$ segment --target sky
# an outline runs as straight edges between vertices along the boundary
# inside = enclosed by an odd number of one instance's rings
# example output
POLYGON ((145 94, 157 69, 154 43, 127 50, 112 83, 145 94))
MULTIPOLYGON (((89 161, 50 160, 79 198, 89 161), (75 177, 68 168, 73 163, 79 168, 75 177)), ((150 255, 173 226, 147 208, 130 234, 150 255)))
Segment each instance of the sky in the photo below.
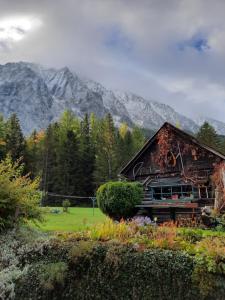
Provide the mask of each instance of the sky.
POLYGON ((58 68, 67 66, 76 72, 101 83, 109 88, 133 92, 148 99, 163 102, 170 105, 178 111, 190 117, 205 116, 220 120, 225 122, 225 0, 55 0, 0 0, 0 64, 15 61, 27 61, 58 68))

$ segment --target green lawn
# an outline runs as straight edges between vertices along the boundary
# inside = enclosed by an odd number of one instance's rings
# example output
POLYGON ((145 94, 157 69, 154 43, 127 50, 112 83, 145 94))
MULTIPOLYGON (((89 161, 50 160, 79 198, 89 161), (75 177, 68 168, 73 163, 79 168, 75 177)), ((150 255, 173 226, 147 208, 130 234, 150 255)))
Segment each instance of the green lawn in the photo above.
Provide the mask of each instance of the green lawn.
MULTIPOLYGON (((63 208, 55 208, 43 208, 45 212, 44 215, 44 222, 39 224, 41 230, 46 231, 68 231, 66 232, 83 230, 88 228, 95 224, 104 222, 108 218, 97 208, 94 209, 94 216, 92 208, 88 208, 74 207, 70 208, 68 213, 63 212, 63 208), (61 212, 57 214, 50 212, 55 209, 59 209, 61 212)), ((225 232, 216 231, 210 230, 204 230, 195 228, 191 229, 183 229, 179 228, 180 231, 186 230, 190 230, 201 235, 205 237, 210 236, 225 236, 225 232)))
MULTIPOLYGON (((44 214, 44 218, 45 220, 44 222, 40 224, 40 229, 44 231, 76 231, 88 228, 89 227, 94 224, 102 222, 108 218, 97 208, 94 209, 94 216, 93 214, 93 210, 92 208, 88 208, 72 207, 73 208, 69 208, 69 212, 68 213, 62 212, 61 213, 57 214, 52 213, 51 210, 55 208, 49 208, 47 213, 44 214)), ((58 208, 61 210, 62 211, 62 208, 58 208)))

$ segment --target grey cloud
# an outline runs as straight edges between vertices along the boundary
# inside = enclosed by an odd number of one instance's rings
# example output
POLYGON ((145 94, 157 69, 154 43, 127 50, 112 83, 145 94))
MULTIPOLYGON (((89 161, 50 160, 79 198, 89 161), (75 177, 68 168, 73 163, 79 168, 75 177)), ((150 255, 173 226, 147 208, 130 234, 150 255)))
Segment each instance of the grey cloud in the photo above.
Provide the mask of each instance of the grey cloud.
POLYGON ((225 32, 225 1, 221 0, 173 0, 169 1, 163 0, 65 0, 0 0, 0 19, 9 16, 32 16, 42 20, 42 28, 34 32, 22 41, 13 45, 9 51, 4 43, 0 47, 0 62, 23 60, 36 62, 55 67, 69 66, 76 71, 103 83, 108 87, 134 91, 148 98, 162 101, 173 106, 179 111, 191 116, 202 113, 203 108, 205 114, 225 121, 225 95, 224 91, 225 81, 225 44, 224 40, 225 32), (208 47, 207 51, 196 51, 195 47, 189 46, 180 51, 179 47, 181 43, 189 45, 197 35, 203 38, 208 47), (112 32, 116 28, 117 32, 112 32))

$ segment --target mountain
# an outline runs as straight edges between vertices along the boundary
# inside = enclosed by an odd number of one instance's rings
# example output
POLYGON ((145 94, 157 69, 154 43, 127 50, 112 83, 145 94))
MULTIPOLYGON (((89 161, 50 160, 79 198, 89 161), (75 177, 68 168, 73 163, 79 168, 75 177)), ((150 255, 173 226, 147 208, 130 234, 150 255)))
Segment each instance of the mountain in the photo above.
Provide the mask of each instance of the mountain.
MULTIPOLYGON (((97 117, 103 117, 106 113, 110 112, 113 116, 116 126, 125 121, 130 126, 135 124, 147 129, 156 130, 166 121, 175 125, 178 124, 183 129, 194 132, 198 130, 199 124, 188 118, 178 113, 172 108, 165 104, 145 99, 130 92, 113 91, 92 80, 79 76, 67 67, 60 69, 46 68, 36 64, 21 62, 16 63, 8 63, 4 65, 0 65, 0 111, 6 117, 15 112, 20 119, 22 128, 25 134, 29 134, 34 129, 38 130, 44 128, 52 121, 56 121, 60 116, 62 112, 68 109, 74 112, 78 117, 82 118, 84 114, 94 112, 97 117)), ((225 124, 221 122, 213 120, 221 134, 225 134, 225 124)))
POLYGON ((1 66, 0 64, 0 112, 7 118, 11 113, 16 112, 20 119, 22 127, 26 133, 35 128, 39 129, 47 126, 52 119, 51 110, 53 103, 53 98, 47 86, 41 77, 37 76, 36 72, 24 64, 19 63, 17 64, 8 64, 1 66))
POLYGON ((147 129, 152 129, 156 130, 166 121, 167 121, 175 125, 178 125, 182 128, 188 131, 195 132, 198 130, 199 126, 192 120, 176 112, 173 108, 168 105, 158 102, 150 100, 147 100, 142 97, 130 92, 112 91, 107 89, 100 84, 88 79, 84 80, 89 89, 96 92, 100 93, 103 99, 104 105, 111 111, 114 116, 115 121, 121 122, 121 119, 117 116, 121 115, 122 120, 127 122, 128 124, 130 119, 134 124, 147 129), (124 115, 128 116, 126 120, 124 120, 124 115), (115 108, 117 109, 115 115, 115 108))

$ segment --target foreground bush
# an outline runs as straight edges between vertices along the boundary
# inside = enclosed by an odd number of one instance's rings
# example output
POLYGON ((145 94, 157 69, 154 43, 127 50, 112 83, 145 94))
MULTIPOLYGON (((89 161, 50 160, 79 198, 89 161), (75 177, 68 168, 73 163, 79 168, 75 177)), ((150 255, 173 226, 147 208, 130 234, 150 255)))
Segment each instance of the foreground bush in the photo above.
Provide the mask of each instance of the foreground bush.
POLYGON ((88 238, 89 233, 61 234, 57 237, 49 238, 43 234, 39 234, 25 229, 15 230, 0 236, 0 299, 15 299, 19 300, 38 299, 42 300, 49 299, 59 300, 90 299, 121 299, 125 300, 134 299, 153 300, 157 299, 164 300, 223 300, 225 292, 225 272, 222 267, 224 251, 223 240, 218 238, 203 238, 198 242, 188 244, 193 247, 186 251, 176 250, 176 243, 172 243, 172 239, 176 240, 180 236, 174 232, 171 237, 171 228, 165 228, 147 227, 140 230, 133 224, 129 225, 124 222, 114 226, 115 233, 109 241, 102 241, 102 237, 106 237, 108 230, 110 238, 112 223, 107 223, 104 227, 104 235, 99 236, 99 240, 88 238), (160 242, 169 238, 170 242, 166 245, 160 242), (215 248, 207 250, 210 244, 215 248))
POLYGON ((8 227, 12 227, 22 222, 29 220, 41 220, 41 211, 39 205, 41 195, 37 188, 39 184, 38 180, 32 180, 27 176, 22 176, 23 166, 20 166, 18 162, 13 164, 11 160, 8 158, 4 161, 0 162, 0 231, 8 227))
POLYGON ((142 198, 143 194, 143 187, 139 183, 127 182, 109 182, 99 187, 96 194, 97 198, 98 205, 102 212, 111 217, 119 221, 122 218, 128 218, 134 216, 137 210, 136 210, 135 206, 141 203, 142 198))

